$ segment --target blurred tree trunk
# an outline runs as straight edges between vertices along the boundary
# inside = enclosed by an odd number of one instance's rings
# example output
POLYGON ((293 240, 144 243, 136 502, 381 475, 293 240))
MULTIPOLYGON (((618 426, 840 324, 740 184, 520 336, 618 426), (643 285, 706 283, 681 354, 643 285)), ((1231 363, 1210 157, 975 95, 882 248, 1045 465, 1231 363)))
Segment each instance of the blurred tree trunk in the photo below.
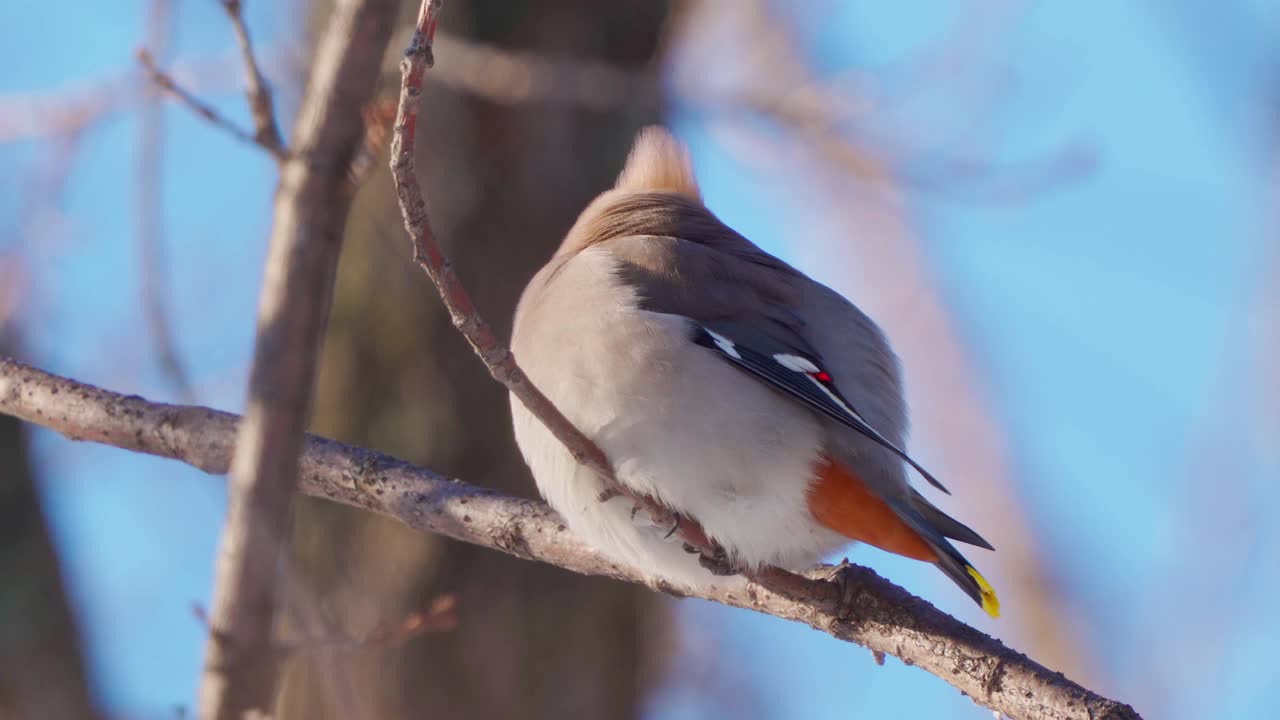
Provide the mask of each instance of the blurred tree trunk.
MULTIPOLYGON (((638 717, 665 654, 666 605, 649 591, 522 561, 481 549, 415 534, 384 520, 318 501, 300 501, 294 552, 301 586, 320 602, 331 632, 356 636, 422 607, 440 592, 457 594, 459 625, 454 632, 417 637, 399 649, 359 651, 327 660, 309 653, 292 662, 287 672, 280 709, 284 718, 340 717, 357 710, 365 717, 499 718, 638 717)), ((427 280, 411 262, 385 163, 380 160, 353 210, 324 354, 313 426, 316 432, 374 448, 504 492, 533 497, 537 491, 513 444, 506 393, 493 382, 450 324, 427 280)), ((506 337, 515 303, 526 281, 552 252, 580 210, 616 176, 635 130, 657 119, 662 105, 653 93, 628 93, 616 109, 590 110, 554 102, 498 103, 428 84, 420 128, 422 182, 437 232, 485 317, 506 337)), ((600 60, 644 74, 657 70, 668 3, 636 0, 601 3, 591 0, 449 2, 442 29, 474 41, 566 59, 600 60)), ((406 3, 405 28, 418 3, 406 3)), ((399 82, 388 67, 388 90, 399 82)))
MULTIPOLYGON (((94 717, 81 656, 77 629, 66 598, 59 563, 43 515, 30 462, 24 424, 12 417, 0 414, 0 718, 39 718, 51 720, 94 717)), ((0 345, 0 355, 11 355, 12 348, 0 345)))

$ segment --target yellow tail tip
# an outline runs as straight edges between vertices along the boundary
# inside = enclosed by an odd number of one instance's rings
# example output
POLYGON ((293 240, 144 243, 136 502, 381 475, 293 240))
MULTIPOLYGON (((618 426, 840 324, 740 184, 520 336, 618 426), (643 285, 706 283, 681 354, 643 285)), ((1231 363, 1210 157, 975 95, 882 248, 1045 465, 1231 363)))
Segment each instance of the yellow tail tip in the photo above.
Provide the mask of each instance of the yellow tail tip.
POLYGON ((973 566, 965 566, 966 570, 979 586, 981 598, 981 604, 984 611, 992 618, 999 618, 1000 603, 994 591, 991 586, 979 572, 973 566))

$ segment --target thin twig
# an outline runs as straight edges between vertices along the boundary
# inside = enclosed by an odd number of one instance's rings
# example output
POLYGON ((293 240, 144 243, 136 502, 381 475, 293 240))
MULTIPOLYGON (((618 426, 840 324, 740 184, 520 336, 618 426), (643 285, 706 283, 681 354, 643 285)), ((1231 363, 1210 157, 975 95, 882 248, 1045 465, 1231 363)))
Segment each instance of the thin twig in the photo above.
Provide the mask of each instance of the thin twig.
POLYGON ((274 147, 261 141, 252 133, 242 128, 180 86, 175 80, 158 68, 150 53, 142 48, 137 54, 138 59, 154 84, 172 95, 179 101, 205 120, 243 142, 259 146, 279 161, 286 159, 287 153, 280 147, 274 147))
POLYGON ((301 654, 319 651, 333 651, 344 654, 375 650, 383 650, 396 648, 423 634, 452 631, 456 628, 458 620, 456 612, 456 596, 447 594, 435 597, 427 607, 409 613, 392 621, 378 625, 357 637, 334 636, 324 637, 311 637, 277 646, 277 650, 290 654, 301 654))
POLYGON ((336 716, 349 720, 365 720, 368 715, 358 693, 351 680, 351 671, 344 658, 322 646, 337 634, 322 607, 321 599, 303 581, 290 554, 286 551, 281 559, 281 588, 280 611, 283 624, 299 636, 294 648, 273 643, 272 649, 281 660, 295 657, 297 649, 315 642, 315 651, 312 655, 312 663, 321 680, 318 690, 326 696, 325 705, 331 708, 336 716))
POLYGON ((388 98, 379 98, 368 104, 362 111, 365 128, 363 142, 348 166, 348 188, 353 192, 361 186, 373 166, 374 161, 385 148, 396 116, 396 102, 388 98))
POLYGON ((337 3, 316 52, 309 83, 298 113, 294 136, 301 152, 289 155, 281 166, 258 314, 258 323, 245 419, 241 426, 231 473, 228 513, 220 542, 210 617, 212 629, 199 691, 199 718, 225 720, 270 710, 274 698, 275 668, 269 642, 279 598, 279 559, 290 535, 293 501, 304 426, 310 412, 317 356, 332 297, 334 279, 350 202, 346 186, 346 165, 355 153, 364 129, 359 110, 370 100, 395 16, 396 0, 343 0, 337 3))
MULTIPOLYGON (((495 549, 521 558, 546 562, 577 572, 644 584, 671 595, 698 597, 806 624, 830 635, 897 658, 943 679, 982 705, 1020 720, 1130 720, 1140 717, 1130 706, 1099 696, 932 606, 865 568, 851 565, 840 567, 839 581, 831 581, 832 569, 821 569, 809 577, 795 576, 784 592, 756 581, 741 587, 696 590, 654 581, 629 568, 613 565, 571 534, 557 514, 539 502, 509 497, 464 483, 381 454, 314 436, 306 436, 298 467, 301 492, 391 517, 412 528, 495 549)), ((211 473, 226 473, 230 465, 238 427, 248 422, 237 416, 201 407, 160 404, 95 388, 0 357, 0 411, 54 430, 72 439, 93 441, 153 455, 177 459, 211 473)))
MULTIPOLYGON (((414 260, 426 273, 437 290, 455 326, 463 335, 484 364, 493 378, 503 385, 535 415, 571 453, 575 460, 596 472, 606 487, 600 500, 623 495, 645 509, 656 523, 675 525, 676 515, 649 497, 637 494, 618 482, 608 459, 595 443, 579 431, 526 376, 509 350, 500 342, 479 313, 435 237, 417 177, 415 156, 417 121, 425 71, 434 64, 432 44, 443 0, 423 0, 410 44, 401 63, 402 83, 396 121, 391 143, 391 170, 405 227, 412 243, 414 260)), ((684 522, 679 529, 682 539, 708 554, 714 550, 694 522, 684 522)))
MULTIPOLYGON (((286 655, 299 655, 321 650, 333 650, 349 653, 370 650, 392 649, 403 645, 419 635, 438 632, 448 632, 456 629, 458 620, 456 612, 457 598, 452 593, 435 596, 424 609, 412 611, 390 622, 379 624, 357 637, 332 635, 324 636, 309 636, 302 639, 276 643, 273 647, 274 652, 286 655)), ((203 606, 196 604, 191 607, 194 616, 207 630, 211 630, 207 611, 203 606)))
POLYGON ((278 158, 287 152, 279 130, 274 111, 272 96, 269 88, 259 68, 247 28, 243 20, 241 0, 220 0, 230 20, 242 57, 245 68, 247 98, 255 129, 253 136, 255 142, 272 152, 278 158))
MULTIPOLYGON (((449 313, 454 326, 462 333, 496 381, 505 386, 569 451, 577 462, 593 470, 605 486, 597 501, 602 502, 621 495, 646 512, 655 523, 672 527, 682 542, 713 562, 720 562, 724 553, 705 533, 695 519, 680 515, 648 495, 637 493, 617 479, 609 459, 592 440, 579 431, 527 377, 508 348, 499 341, 471 301, 470 296, 441 249, 433 231, 417 178, 415 155, 417 119, 425 71, 434 64, 432 43, 443 0, 423 0, 413 35, 401 64, 402 86, 391 148, 391 168, 402 216, 413 247, 413 259, 431 279, 449 313)), ((766 568, 742 573, 783 593, 796 586, 800 577, 779 568, 766 568)))
MULTIPOLYGON (((662 98, 662 82, 654 67, 629 67, 583 57, 558 57, 496 46, 441 32, 433 43, 436 49, 449 57, 449 62, 431 74, 429 81, 492 102, 507 105, 534 103, 565 106, 594 111, 616 111, 626 108, 657 108, 662 98)), ((397 37, 403 44, 408 38, 397 37)))
MULTIPOLYGON (((431 45, 442 0, 422 0, 413 36, 401 64, 402 83, 399 109, 392 144, 392 173, 405 226, 413 245, 415 262, 423 268, 437 289, 455 325, 473 347, 495 379, 504 385, 563 443, 577 461, 595 471, 606 485, 604 496, 625 495, 656 517, 670 518, 673 513, 647 496, 640 496, 618 481, 606 456, 591 440, 581 433, 524 375, 510 352, 496 338, 480 316, 435 238, 417 179, 414 154, 417 122, 425 71, 435 63, 431 45)), ((812 596, 812 581, 779 568, 767 568, 747 575, 756 585, 784 598, 801 601, 812 596)), ((680 522, 676 527, 683 539, 707 556, 717 550, 695 522, 680 522)), ((983 687, 989 689, 1004 682, 1003 659, 992 668, 993 677, 986 677, 983 687)))
MULTIPOLYGON (((34 139, 52 138, 79 131, 124 111, 130 111, 144 99, 147 87, 153 85, 148 72, 139 73, 134 63, 124 68, 107 71, 90 78, 47 92, 0 94, 0 143, 34 139)), ((219 94, 242 88, 240 53, 225 52, 180 58, 166 64, 165 75, 193 96, 219 94)), ((283 66, 293 57, 283 45, 269 47, 264 54, 268 66, 283 66)))

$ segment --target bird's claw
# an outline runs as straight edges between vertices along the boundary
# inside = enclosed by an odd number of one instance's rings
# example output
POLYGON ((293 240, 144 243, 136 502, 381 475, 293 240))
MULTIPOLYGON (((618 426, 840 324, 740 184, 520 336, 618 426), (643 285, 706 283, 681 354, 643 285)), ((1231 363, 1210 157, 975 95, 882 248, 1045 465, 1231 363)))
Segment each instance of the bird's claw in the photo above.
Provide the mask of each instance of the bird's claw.
POLYGON ((671 528, 664 536, 664 540, 669 538, 673 535, 679 530, 681 517, 678 513, 677 515, 676 513, 674 522, 671 528))
POLYGON ((838 565, 824 568, 821 574, 836 586, 840 596, 839 602, 836 614, 843 619, 851 616, 857 588, 851 575, 856 567, 845 558, 838 565))
POLYGON ((713 543, 713 548, 711 554, 704 552, 699 553, 699 564, 716 576, 730 576, 738 574, 740 570, 731 560, 724 548, 717 543, 713 543))

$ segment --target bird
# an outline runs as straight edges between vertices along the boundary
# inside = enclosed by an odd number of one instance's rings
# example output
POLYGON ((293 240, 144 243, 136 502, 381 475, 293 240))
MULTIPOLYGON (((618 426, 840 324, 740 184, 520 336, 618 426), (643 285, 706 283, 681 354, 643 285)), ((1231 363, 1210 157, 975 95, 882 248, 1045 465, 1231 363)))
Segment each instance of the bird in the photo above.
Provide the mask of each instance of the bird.
POLYGON ((511 404, 515 439, 541 493, 576 535, 608 559, 650 578, 699 588, 713 586, 721 575, 772 567, 803 572, 856 541, 936 566, 993 618, 1000 604, 990 584, 950 541, 993 549, 981 536, 934 505, 910 483, 908 467, 943 493, 947 489, 904 451, 907 420, 899 362, 881 329, 849 300, 765 251, 721 221, 704 203, 686 147, 661 125, 641 129, 615 184, 588 203, 548 262, 533 276, 520 297, 514 317, 511 350, 530 381, 608 457, 619 483, 696 524, 721 557, 699 556, 625 496, 610 497, 600 476, 575 458, 513 394, 511 404))

